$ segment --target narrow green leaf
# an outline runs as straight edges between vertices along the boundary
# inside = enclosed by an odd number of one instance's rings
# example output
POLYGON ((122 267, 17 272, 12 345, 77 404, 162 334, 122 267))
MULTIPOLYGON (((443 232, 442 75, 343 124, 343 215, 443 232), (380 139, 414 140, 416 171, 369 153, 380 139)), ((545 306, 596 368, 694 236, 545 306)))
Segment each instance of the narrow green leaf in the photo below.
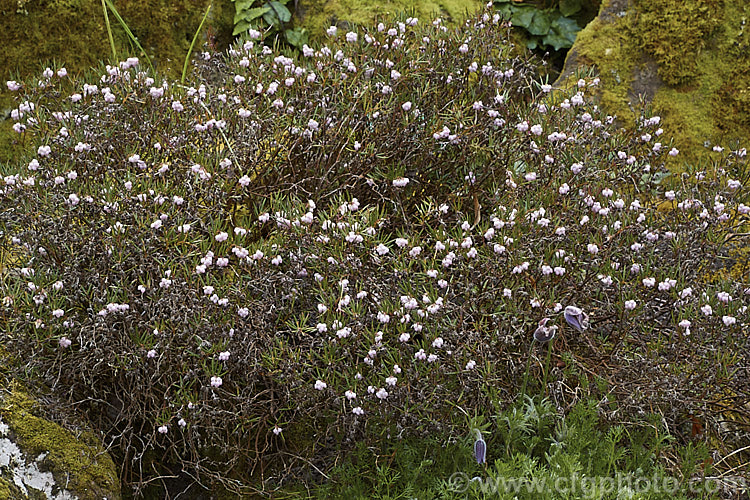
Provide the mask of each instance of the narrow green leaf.
POLYGON ((111 27, 105 2, 102 0, 102 4, 105 21, 106 26, 113 57, 113 63, 116 63, 118 60, 111 27))
POLYGON ((140 52, 145 58, 150 68, 154 73, 154 69, 150 58, 128 26, 120 15, 111 1, 112 0, 104 0, 107 6, 112 12, 115 17, 123 28, 128 36, 140 51, 140 52))
POLYGON ((271 9, 263 15, 263 19, 267 24, 271 26, 275 26, 277 29, 281 22, 277 15, 273 9, 271 9))
POLYGON ((183 70, 181 78, 181 83, 184 84, 185 79, 188 65, 194 46, 203 26, 212 7, 212 2, 208 7, 198 28, 195 33, 190 46, 187 54, 184 61, 183 70))
POLYGON ((522 160, 518 160, 514 162, 513 169, 516 175, 519 175, 524 174, 527 170, 527 164, 522 160))

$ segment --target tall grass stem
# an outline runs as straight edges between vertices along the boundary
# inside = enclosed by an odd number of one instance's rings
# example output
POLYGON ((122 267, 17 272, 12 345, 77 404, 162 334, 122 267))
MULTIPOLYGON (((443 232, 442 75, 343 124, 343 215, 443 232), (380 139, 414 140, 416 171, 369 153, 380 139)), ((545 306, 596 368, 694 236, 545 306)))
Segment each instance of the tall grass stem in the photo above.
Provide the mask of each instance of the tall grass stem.
POLYGON ((184 61, 183 69, 180 82, 184 84, 186 76, 187 70, 188 65, 197 39, 200 33, 210 11, 212 7, 212 3, 210 3, 196 32, 195 33, 190 46, 187 54, 184 61))
POLYGON ((107 7, 104 0, 102 0, 102 4, 105 22, 107 30, 109 40, 112 52, 113 62, 116 63, 118 59, 117 57, 115 44, 114 43, 113 35, 110 22, 108 16, 107 7))
POLYGON ((152 72, 155 72, 150 58, 126 23, 110 0, 103 0, 111 11, 122 27, 130 39, 140 51, 142 55, 146 58, 148 64, 152 72))

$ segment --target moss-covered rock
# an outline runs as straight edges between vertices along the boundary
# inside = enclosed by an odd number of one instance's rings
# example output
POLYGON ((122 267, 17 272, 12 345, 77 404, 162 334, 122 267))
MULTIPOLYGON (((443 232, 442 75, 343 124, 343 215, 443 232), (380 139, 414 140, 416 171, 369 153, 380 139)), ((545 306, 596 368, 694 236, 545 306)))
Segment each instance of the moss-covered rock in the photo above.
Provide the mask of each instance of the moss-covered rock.
POLYGON ((750 137, 750 31, 747 27, 750 5, 743 0, 665 0, 661 2, 642 0, 605 0, 600 9, 599 16, 581 32, 569 54, 561 80, 568 77, 581 65, 596 65, 602 77, 601 101, 608 113, 616 114, 624 125, 632 124, 641 101, 651 105, 654 113, 662 116, 665 130, 675 137, 676 147, 682 151, 681 160, 700 160, 708 151, 704 144, 725 144, 750 137))
POLYGON ((117 468, 99 440, 90 432, 82 431, 76 435, 57 424, 42 417, 38 412, 40 406, 14 382, 8 391, 0 395, 0 498, 48 498, 92 500, 118 500, 121 496, 117 468))

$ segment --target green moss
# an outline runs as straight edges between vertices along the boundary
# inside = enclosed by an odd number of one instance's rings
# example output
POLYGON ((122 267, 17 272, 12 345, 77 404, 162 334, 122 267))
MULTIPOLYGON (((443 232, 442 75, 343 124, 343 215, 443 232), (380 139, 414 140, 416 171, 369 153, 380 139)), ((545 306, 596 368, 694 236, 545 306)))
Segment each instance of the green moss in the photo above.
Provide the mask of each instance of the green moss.
POLYGON ((12 122, 9 120, 0 121, 0 163, 6 163, 12 161, 14 158, 18 158, 23 151, 23 149, 18 141, 18 135, 12 129, 12 122))
MULTIPOLYGON (((21 489, 17 485, 10 481, 4 479, 0 477, 0 500, 17 500, 26 498, 21 489)), ((37 494, 33 491, 30 492, 30 498, 38 498, 40 497, 46 500, 46 496, 42 493, 37 494)))
POLYGON ((605 0, 600 7, 600 16, 586 26, 578 35, 573 52, 581 65, 597 65, 602 78, 601 94, 602 104, 609 114, 616 115, 623 124, 629 125, 634 123, 634 115, 629 105, 628 95, 637 61, 630 55, 636 50, 635 43, 630 34, 634 20, 631 14, 619 18, 603 20, 601 16, 610 6, 610 1, 605 0))
POLYGON ((665 118, 663 124, 668 133, 675 140, 675 144, 681 152, 681 162, 688 160, 692 162, 698 161, 704 150, 704 141, 711 141, 717 139, 716 127, 713 119, 712 101, 710 97, 700 92, 685 92, 667 86, 658 91, 652 103, 654 113, 665 118), (696 93, 701 97, 697 98, 696 93))
POLYGON ((14 484, 9 482, 2 478, 0 478, 0 500, 10 500, 14 498, 21 498, 21 492, 14 484))
POLYGON ((301 3, 298 13, 301 26, 309 30, 312 37, 324 33, 325 29, 333 24, 343 22, 351 24, 368 24, 380 17, 385 19, 403 12, 412 13, 423 22, 429 22, 437 16, 441 16, 448 21, 457 22, 463 19, 467 13, 473 13, 484 4, 479 0, 422 0, 418 2, 406 0, 308 0, 301 3))
POLYGON ((637 12, 637 28, 634 32, 639 38, 644 51, 656 60, 659 74, 667 85, 678 85, 691 82, 700 68, 695 55, 705 47, 709 35, 719 26, 724 5, 724 0, 664 0, 657 2, 646 0, 636 0, 634 7, 637 12))
POLYGON ((596 65, 602 78, 600 97, 603 109, 608 113, 617 115, 623 125, 634 125, 633 109, 639 107, 639 93, 643 93, 654 114, 661 115, 667 137, 673 137, 675 145, 681 152, 679 157, 667 160, 674 166, 702 160, 711 150, 704 147, 704 142, 727 145, 750 137, 750 29, 746 28, 750 6, 741 0, 666 0, 662 2, 634 0, 626 13, 616 12, 624 4, 608 0, 602 3, 599 17, 582 30, 571 52, 577 59, 575 65, 596 65))
POLYGON ((58 484, 68 484, 67 489, 75 492, 81 500, 107 498, 111 500, 120 498, 120 488, 117 470, 111 458, 93 434, 84 432, 78 438, 58 424, 46 420, 35 414, 38 405, 14 382, 10 393, 1 401, 0 414, 17 438, 24 451, 32 455, 48 453, 44 461, 55 477, 58 484))
POLYGON ((685 154, 683 160, 697 161, 707 153, 703 142, 726 144, 738 139, 745 140, 750 136, 750 73, 750 40, 741 22, 750 15, 750 6, 741 4, 736 0, 732 2, 727 1, 722 12, 716 13, 718 26, 712 30, 713 36, 705 38, 705 48, 696 54, 685 53, 684 57, 685 65, 693 63, 693 75, 687 85, 660 88, 653 101, 654 110, 665 118, 665 129, 675 136, 675 142, 685 154))

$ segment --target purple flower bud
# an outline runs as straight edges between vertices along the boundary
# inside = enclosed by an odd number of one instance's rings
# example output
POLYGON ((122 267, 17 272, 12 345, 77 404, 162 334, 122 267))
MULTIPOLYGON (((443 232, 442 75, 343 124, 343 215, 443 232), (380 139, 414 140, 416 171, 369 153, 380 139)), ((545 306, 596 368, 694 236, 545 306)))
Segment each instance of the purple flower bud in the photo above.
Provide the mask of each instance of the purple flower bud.
POLYGON ((545 343, 551 341, 555 337, 558 326, 546 326, 550 318, 543 318, 538 324, 538 328, 533 332, 534 340, 541 343, 545 343))
POLYGON ((567 323, 573 327, 580 332, 588 328, 589 324, 588 319, 588 315, 583 312, 580 308, 573 306, 566 306, 564 313, 564 317, 567 323))
POLYGON ((477 435, 474 445, 474 456, 478 464, 484 464, 486 461, 486 443, 483 439, 481 433, 478 429, 474 429, 477 435))

